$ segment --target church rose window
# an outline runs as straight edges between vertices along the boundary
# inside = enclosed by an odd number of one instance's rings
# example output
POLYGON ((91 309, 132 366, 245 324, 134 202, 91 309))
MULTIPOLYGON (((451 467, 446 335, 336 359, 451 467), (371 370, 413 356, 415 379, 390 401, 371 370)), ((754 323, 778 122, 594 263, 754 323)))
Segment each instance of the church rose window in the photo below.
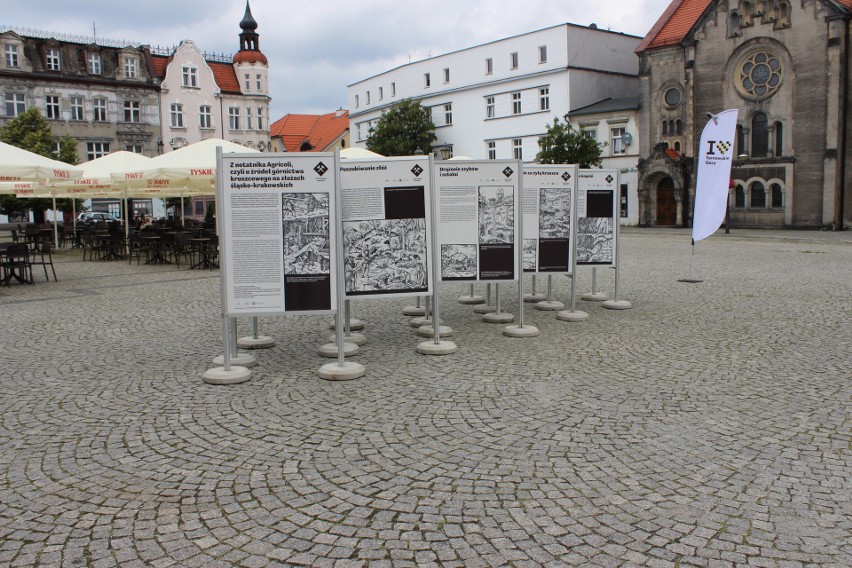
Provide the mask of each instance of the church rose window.
POLYGON ((677 106, 680 102, 681 98, 681 94, 679 90, 674 88, 669 88, 665 93, 664 98, 665 102, 669 107, 673 107, 677 106))
POLYGON ((736 85, 741 94, 751 98, 764 99, 773 95, 779 88, 783 79, 783 69, 780 58, 769 50, 761 50, 749 53, 741 61, 737 68, 736 85))

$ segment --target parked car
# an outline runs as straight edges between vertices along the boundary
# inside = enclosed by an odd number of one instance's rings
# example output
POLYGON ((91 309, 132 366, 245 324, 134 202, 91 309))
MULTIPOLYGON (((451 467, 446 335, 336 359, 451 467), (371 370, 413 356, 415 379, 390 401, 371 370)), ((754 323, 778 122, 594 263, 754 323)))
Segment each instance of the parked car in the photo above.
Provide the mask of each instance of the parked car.
POLYGON ((103 212, 83 212, 78 215, 77 221, 78 223, 111 222, 119 222, 119 219, 111 214, 103 212))

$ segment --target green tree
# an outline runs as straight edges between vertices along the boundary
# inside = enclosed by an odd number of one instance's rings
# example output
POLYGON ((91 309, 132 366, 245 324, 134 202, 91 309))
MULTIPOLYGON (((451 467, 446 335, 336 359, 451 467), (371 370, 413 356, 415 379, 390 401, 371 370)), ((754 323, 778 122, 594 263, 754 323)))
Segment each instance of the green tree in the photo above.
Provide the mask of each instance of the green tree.
POLYGON ((401 100, 380 117, 375 126, 370 129, 366 143, 369 150, 385 156, 399 156, 404 155, 427 154, 431 152, 431 145, 437 138, 434 132, 435 126, 431 119, 429 109, 422 107, 419 102, 409 98, 401 100))
POLYGON ((580 168, 600 167, 602 163, 601 154, 603 149, 596 140, 573 128, 565 114, 564 123, 560 122, 558 117, 554 118, 553 123, 547 125, 547 134, 539 140, 540 151, 536 156, 536 161, 543 164, 578 164, 580 168))
MULTIPOLYGON (((69 136, 58 138, 52 134, 49 123, 37 109, 32 107, 0 127, 0 141, 46 157, 74 165, 77 161, 77 141, 69 136)), ((27 199, 20 199, 12 195, 1 195, 0 200, 0 213, 11 215, 22 213, 29 209, 33 209, 35 222, 44 222, 44 211, 52 207, 52 199, 45 198, 27 199)), ((57 200, 57 208, 62 211, 70 211, 72 207, 72 200, 68 199, 57 200)), ((77 204, 82 206, 82 201, 78 200, 77 204)))

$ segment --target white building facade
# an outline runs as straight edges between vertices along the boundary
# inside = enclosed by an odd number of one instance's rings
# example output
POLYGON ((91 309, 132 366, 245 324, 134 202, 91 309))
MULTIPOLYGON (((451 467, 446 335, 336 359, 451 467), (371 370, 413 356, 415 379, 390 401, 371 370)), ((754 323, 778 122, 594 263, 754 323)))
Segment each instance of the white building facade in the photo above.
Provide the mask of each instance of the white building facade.
POLYGON ((432 149, 439 158, 462 155, 477 159, 519 159, 532 163, 539 150, 538 141, 554 118, 562 117, 572 109, 586 106, 604 99, 629 97, 638 95, 638 62, 634 51, 642 38, 567 23, 407 64, 347 86, 352 145, 365 147, 369 131, 384 111, 402 99, 411 98, 431 109, 437 137, 432 149))

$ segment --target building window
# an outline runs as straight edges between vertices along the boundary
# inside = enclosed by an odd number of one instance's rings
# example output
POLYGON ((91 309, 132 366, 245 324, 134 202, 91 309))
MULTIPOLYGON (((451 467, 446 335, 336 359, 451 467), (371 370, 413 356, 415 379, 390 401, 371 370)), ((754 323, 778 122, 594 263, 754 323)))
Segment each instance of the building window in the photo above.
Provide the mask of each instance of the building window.
POLYGON ((229 126, 230 130, 240 130, 240 107, 229 107, 229 126))
POLYGON ((197 72, 197 68, 190 66, 182 66, 182 86, 189 88, 198 88, 197 72))
POLYGON ((585 129, 581 129, 582 134, 588 138, 593 140, 597 140, 597 130, 593 128, 583 128, 585 129))
POLYGON ((493 59, 488 57, 485 61, 486 65, 486 75, 491 75, 493 72, 493 59))
POLYGON ((490 96, 486 98, 486 118, 495 118, 495 96, 490 96))
POLYGON ((212 110, 210 105, 199 105, 199 127, 203 129, 208 129, 212 128, 212 110))
POLYGON ((246 111, 246 129, 248 130, 252 130, 252 121, 251 108, 247 106, 246 111))
POLYGON ((102 122, 107 122, 107 103, 106 99, 102 98, 95 98, 92 103, 93 107, 93 121, 102 122))
POLYGON ((738 184, 735 189, 735 193, 734 206, 736 208, 745 208, 745 194, 744 187, 738 184))
POLYGON ((445 125, 452 125, 453 121, 452 109, 452 105, 453 104, 449 103, 444 105, 444 109, 445 125))
POLYGON ((766 113, 758 112, 753 116, 751 126, 751 157, 766 157, 768 153, 769 143, 768 121, 766 113))
POLYGON ((141 111, 140 102, 136 101, 124 101, 124 121, 130 123, 137 123, 141 122, 141 111))
POLYGON ((668 121, 664 120, 662 122, 662 135, 666 137, 669 133, 668 126, 668 121))
POLYGON ((261 107, 257 107, 257 129, 259 130, 263 130, 263 108, 261 107))
POLYGON ((736 130, 736 144, 737 148, 736 153, 738 155, 748 153, 745 145, 745 136, 743 126, 737 123, 736 130))
POLYGON ((521 92, 512 93, 512 113, 515 115, 521 114, 522 110, 521 92))
POLYGON ((19 63, 18 46, 14 45, 8 44, 5 47, 5 63, 7 68, 15 68, 19 67, 19 63))
POLYGON ((781 122, 775 122, 774 127, 775 156, 783 156, 783 126, 781 122))
POLYGON ((45 103, 46 117, 49 119, 56 120, 60 119, 60 111, 59 96, 55 95, 49 95, 45 97, 45 103))
POLYGON ((142 154, 144 153, 144 149, 142 144, 126 144, 125 147, 125 151, 126 151, 138 154, 142 154))
POLYGON ((539 63, 546 63, 547 61, 547 47, 548 46, 544 45, 543 46, 539 46, 538 50, 539 54, 539 63))
POLYGON ((425 73, 424 76, 424 87, 428 89, 431 85, 431 80, 430 73, 425 73))
POLYGON ((89 74, 94 75, 100 75, 102 72, 101 53, 87 53, 87 69, 89 74))
POLYGON ((523 159, 522 139, 518 138, 512 140, 513 150, 513 158, 519 160, 523 159))
POLYGON ((670 88, 665 92, 664 97, 665 104, 669 107, 674 107, 678 106, 681 100, 681 95, 680 91, 676 88, 670 88))
POLYGON ((381 101, 383 100, 383 87, 379 87, 378 90, 378 100, 381 101))
POLYGON ((57 48, 48 48, 45 52, 45 63, 47 71, 61 71, 61 61, 60 50, 57 48))
POLYGON ((778 91, 783 79, 783 68, 780 57, 768 49, 762 49, 748 53, 739 63, 735 71, 734 83, 741 94, 752 99, 764 99, 770 97, 778 91))
POLYGON ((622 143, 622 138, 625 132, 625 128, 621 127, 617 128, 611 128, 611 149, 612 155, 622 155, 626 153, 626 146, 622 143))
POLYGON ((124 61, 124 70, 126 78, 137 78, 137 59, 134 57, 126 57, 124 61))
POLYGON ((783 208, 783 191, 781 187, 778 183, 774 183, 770 186, 771 188, 771 208, 783 208))
POLYGON ((487 142, 487 153, 488 159, 492 160, 496 159, 496 142, 494 141, 491 141, 487 142))
POLYGON ((256 88, 258 92, 262 92, 262 75, 257 73, 256 78, 256 88))
POLYGON ((79 96, 70 96, 70 102, 71 120, 77 121, 81 121, 85 119, 84 114, 83 98, 79 96))
POLYGON ((250 74, 245 74, 245 82, 244 80, 245 88, 245 92, 249 92, 250 90, 250 86, 251 82, 250 78, 250 74))
POLYGON ((518 68, 518 52, 512 52, 510 55, 510 69, 514 69, 513 70, 518 68))
POLYGON ((170 106, 170 123, 172 128, 184 128, 183 113, 183 105, 180 103, 172 103, 170 106))
POLYGON ((395 82, 392 82, 391 85, 391 96, 394 97, 396 96, 396 87, 395 82))
POLYGON ((367 90, 366 93, 365 104, 369 105, 370 103, 371 105, 371 95, 369 90, 367 90))
POLYGON ((450 82, 450 69, 448 68, 444 68, 443 71, 444 82, 445 84, 450 82))
POLYGON ((751 184, 750 193, 750 208, 766 208, 766 192, 763 183, 756 181, 751 184))
POLYGON ((87 148, 87 161, 88 161, 108 155, 110 152, 110 144, 107 142, 90 142, 86 144, 87 148))
POLYGON ((355 108, 359 108, 360 106, 360 99, 359 95, 356 94, 355 97, 355 108))
POLYGON ((550 109, 549 102, 549 88, 540 88, 539 91, 540 110, 545 111, 550 109))

